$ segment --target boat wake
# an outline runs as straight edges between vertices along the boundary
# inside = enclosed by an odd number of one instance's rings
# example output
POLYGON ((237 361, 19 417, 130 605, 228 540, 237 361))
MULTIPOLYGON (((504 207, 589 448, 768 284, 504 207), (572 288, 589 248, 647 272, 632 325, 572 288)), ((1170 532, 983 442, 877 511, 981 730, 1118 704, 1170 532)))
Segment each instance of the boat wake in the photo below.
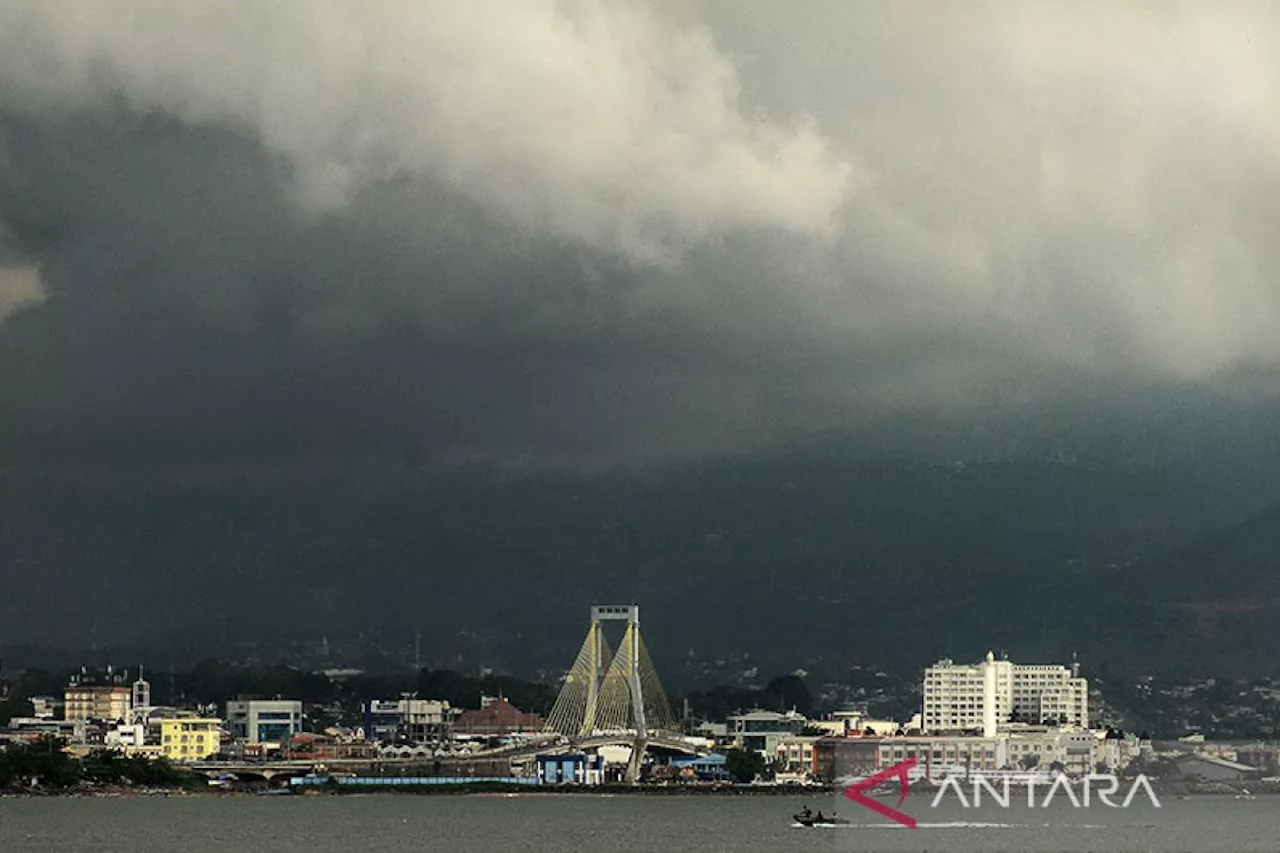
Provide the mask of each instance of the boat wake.
MULTIPOLYGON (((1082 824, 1072 825, 1013 823, 970 821, 949 821, 945 822, 918 822, 915 828, 920 829, 1019 829, 1036 828, 1107 829, 1105 825, 1082 824)), ((797 828, 876 829, 909 829, 905 825, 891 822, 887 823, 804 824, 797 822, 793 822, 790 827, 797 828)))

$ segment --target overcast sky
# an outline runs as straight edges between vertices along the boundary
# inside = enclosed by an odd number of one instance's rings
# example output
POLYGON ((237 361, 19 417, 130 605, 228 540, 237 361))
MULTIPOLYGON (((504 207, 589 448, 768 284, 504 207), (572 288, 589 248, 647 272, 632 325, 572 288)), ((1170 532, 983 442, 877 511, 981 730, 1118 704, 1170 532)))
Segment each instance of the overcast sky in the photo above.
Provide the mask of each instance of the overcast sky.
POLYGON ((365 458, 416 446, 432 459, 611 461, 740 449, 892 415, 1021 411, 1096 392, 1140 395, 1154 388, 1240 387, 1272 395, 1280 348, 1280 11, 1273 3, 737 2, 733 0, 280 0, 229 4, 207 0, 5 0, 0 22, 0 463, 161 458, 182 462, 365 458))

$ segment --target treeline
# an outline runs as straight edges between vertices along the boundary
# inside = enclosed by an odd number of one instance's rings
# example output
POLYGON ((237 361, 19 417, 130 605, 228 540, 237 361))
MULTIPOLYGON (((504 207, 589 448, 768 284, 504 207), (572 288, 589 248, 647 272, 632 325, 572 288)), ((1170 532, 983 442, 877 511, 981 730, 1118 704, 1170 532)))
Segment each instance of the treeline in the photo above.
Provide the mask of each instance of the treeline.
MULTIPOLYGON (((147 669, 154 704, 167 706, 218 705, 241 697, 298 699, 310 707, 341 706, 353 712, 363 699, 393 699, 410 692, 422 698, 443 700, 460 709, 479 708, 481 695, 502 696, 518 708, 546 716, 554 705, 560 686, 499 675, 474 676, 447 670, 423 670, 418 673, 362 675, 336 680, 319 673, 304 672, 284 665, 237 665, 209 659, 184 672, 159 672, 147 669)), ((763 688, 716 687, 670 698, 677 717, 681 716, 687 699, 691 718, 721 720, 731 713, 756 708, 786 712, 793 709, 808 716, 813 712, 813 700, 802 678, 791 674, 773 679, 763 688)), ((13 688, 9 703, 0 702, 0 725, 9 717, 30 714, 29 697, 47 695, 60 697, 74 670, 55 671, 34 668, 24 672, 13 688)))
MULTIPOLYGON (((472 676, 447 670, 423 670, 415 674, 359 675, 340 680, 282 665, 238 665, 209 659, 184 672, 163 672, 147 669, 153 704, 171 706, 224 703, 241 697, 298 699, 309 705, 354 704, 364 699, 388 699, 412 692, 423 698, 442 699, 459 708, 479 708, 481 695, 501 695, 521 709, 545 714, 550 711, 557 694, 556 686, 505 676, 472 676)), ((68 681, 78 670, 27 669, 13 686, 9 702, 0 702, 0 724, 10 717, 30 713, 30 696, 62 696, 68 681)))
MULTIPOLYGON (((773 679, 763 688, 733 687, 714 687, 704 691, 694 691, 683 697, 676 697, 682 703, 687 699, 691 718, 719 721, 734 713, 757 708, 784 713, 792 709, 809 717, 813 710, 813 699, 803 679, 795 675, 787 675, 773 679)), ((683 707, 677 706, 677 712, 681 712, 683 707)))
POLYGON ((14 789, 37 788, 63 790, 87 784, 104 785, 121 785, 158 788, 193 787, 200 782, 199 778, 176 767, 164 758, 151 759, 139 756, 127 757, 116 751, 103 749, 95 750, 82 759, 74 758, 64 751, 65 742, 55 738, 44 738, 31 743, 13 743, 0 751, 0 789, 14 789))

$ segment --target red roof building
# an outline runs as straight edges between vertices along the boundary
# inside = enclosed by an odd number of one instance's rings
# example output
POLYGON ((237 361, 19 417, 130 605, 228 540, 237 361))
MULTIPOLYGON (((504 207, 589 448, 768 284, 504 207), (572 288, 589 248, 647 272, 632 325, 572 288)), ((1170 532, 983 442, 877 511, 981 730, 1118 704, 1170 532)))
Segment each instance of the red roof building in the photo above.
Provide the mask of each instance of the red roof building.
POLYGON ((501 735, 517 732, 536 732, 544 730, 544 723, 541 717, 534 713, 524 713, 503 698, 490 700, 482 709, 464 711, 458 717, 454 725, 454 731, 459 734, 501 735))

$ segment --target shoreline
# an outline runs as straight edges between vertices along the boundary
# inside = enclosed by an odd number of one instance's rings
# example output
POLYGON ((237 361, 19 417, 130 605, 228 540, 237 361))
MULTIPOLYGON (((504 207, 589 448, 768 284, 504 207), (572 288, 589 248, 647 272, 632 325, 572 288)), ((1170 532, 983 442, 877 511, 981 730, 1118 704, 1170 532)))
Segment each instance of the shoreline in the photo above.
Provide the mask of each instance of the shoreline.
MULTIPOLYGON (((486 782, 482 783, 420 786, 390 785, 367 785, 347 787, 268 787, 231 789, 211 787, 137 788, 121 787, 56 790, 0 790, 0 799, 92 798, 97 799, 133 798, 246 797, 273 796, 311 797, 334 797, 358 795, 509 797, 699 797, 786 797, 815 799, 838 794, 841 788, 834 786, 733 786, 660 785, 644 786, 607 785, 595 786, 528 785, 486 782)), ((1280 796, 1280 789, 1270 786, 1258 790, 1221 784, 1153 783, 1152 788, 1161 797, 1187 799, 1200 797, 1254 799, 1280 796)), ((906 795, 911 799, 936 797, 937 789, 914 788, 906 795)))

